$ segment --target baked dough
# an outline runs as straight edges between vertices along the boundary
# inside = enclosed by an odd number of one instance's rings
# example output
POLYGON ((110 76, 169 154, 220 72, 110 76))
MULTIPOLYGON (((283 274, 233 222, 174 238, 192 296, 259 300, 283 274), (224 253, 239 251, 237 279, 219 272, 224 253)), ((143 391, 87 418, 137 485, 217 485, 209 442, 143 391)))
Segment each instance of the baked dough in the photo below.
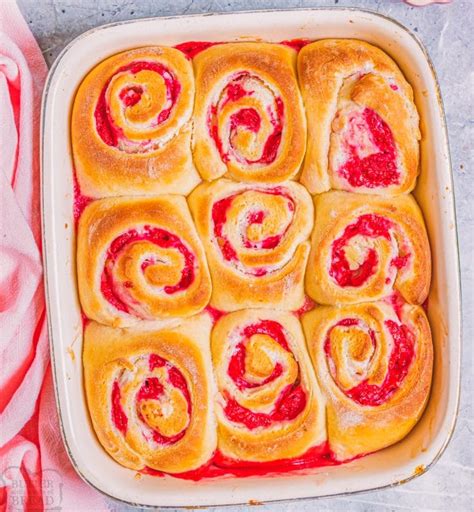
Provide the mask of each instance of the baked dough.
POLYGON ((402 304, 395 309, 388 303, 379 302, 339 307, 319 307, 303 316, 303 326, 318 380, 327 401, 327 424, 329 445, 338 460, 344 460, 379 450, 396 442, 406 436, 420 418, 428 399, 432 377, 433 351, 429 324, 422 307, 402 304))
POLYGON ((192 113, 194 97, 194 79, 191 64, 179 50, 160 46, 140 48, 115 55, 103 61, 90 71, 81 84, 76 95, 72 112, 71 135, 75 169, 81 191, 85 196, 98 197, 125 195, 151 195, 161 193, 175 193, 186 194, 192 190, 200 180, 193 163, 191 151, 192 113))
POLYGON ((312 194, 324 192, 332 188, 356 192, 394 195, 411 191, 414 187, 418 173, 419 151, 419 117, 413 99, 413 91, 395 62, 380 49, 363 41, 344 39, 325 39, 305 46, 300 52, 298 58, 298 74, 308 122, 308 145, 301 177, 301 181, 312 194))
POLYGON ((77 268, 80 299, 83 310, 89 318, 111 326, 121 327, 153 323, 157 327, 167 322, 198 313, 207 305, 211 292, 210 275, 202 246, 195 229, 185 198, 178 196, 161 196, 154 198, 107 198, 92 202, 84 211, 80 219, 78 229, 77 268))
POLYGON ((318 303, 331 305, 363 302, 377 300, 398 291, 408 303, 421 304, 426 300, 429 290, 431 274, 431 259, 429 243, 421 211, 411 195, 403 195, 391 198, 336 191, 320 194, 315 199, 316 220, 312 237, 312 246, 306 273, 306 288, 309 295, 318 303))
POLYGON ((212 457, 216 447, 216 431, 213 400, 215 391, 209 345, 211 322, 209 316, 204 314, 188 320, 176 329, 141 331, 130 329, 116 329, 91 322, 86 325, 84 341, 84 378, 88 405, 93 425, 100 442, 110 456, 125 467, 137 470, 148 468, 170 473, 180 473, 196 469, 204 464, 212 457))
POLYGON ((421 211, 410 192, 415 186, 419 168, 419 119, 411 87, 394 61, 379 48, 358 40, 327 39, 307 44, 298 52, 286 44, 248 42, 145 47, 120 53, 101 62, 86 75, 77 92, 71 113, 71 139, 78 193, 93 199, 80 214, 77 227, 77 278, 84 323, 84 384, 92 423, 101 445, 119 464, 134 470, 154 470, 188 478, 211 477, 222 471, 267 471, 347 461, 390 445, 405 437, 421 416, 429 396, 434 361, 429 322, 421 306, 428 297, 431 275, 430 247, 421 211))
POLYGON ((302 329, 296 317, 289 313, 264 310, 243 310, 222 317, 214 327, 211 341, 213 362, 219 392, 216 410, 218 425, 218 446, 220 453, 229 458, 241 461, 264 462, 300 457, 310 448, 326 441, 324 404, 305 345, 302 329))
POLYGON ((277 309, 297 310, 304 304, 304 273, 309 252, 309 237, 313 221, 313 207, 310 194, 297 182, 287 182, 278 186, 243 184, 224 179, 209 183, 202 183, 188 198, 196 226, 205 248, 213 281, 211 306, 224 311, 232 311, 252 307, 273 307, 277 309))
POLYGON ((194 116, 193 154, 195 163, 202 177, 208 181, 225 175, 237 180, 266 183, 280 182, 296 176, 304 156, 306 140, 306 124, 303 107, 296 76, 296 51, 283 45, 264 43, 232 43, 214 46, 199 53, 193 60, 196 79, 196 98, 194 116))

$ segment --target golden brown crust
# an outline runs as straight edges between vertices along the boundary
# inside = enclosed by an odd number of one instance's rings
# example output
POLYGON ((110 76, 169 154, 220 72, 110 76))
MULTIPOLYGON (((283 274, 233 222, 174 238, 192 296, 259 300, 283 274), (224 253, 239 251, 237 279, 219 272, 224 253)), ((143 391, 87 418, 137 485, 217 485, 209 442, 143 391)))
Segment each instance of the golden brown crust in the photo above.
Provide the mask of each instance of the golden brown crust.
POLYGON ((224 176, 243 181, 275 183, 295 177, 303 160, 306 142, 306 124, 302 102, 296 78, 296 52, 292 49, 281 45, 266 43, 231 43, 212 47, 197 55, 193 60, 196 79, 196 97, 194 115, 193 155, 195 163, 202 177, 208 181, 224 176), (274 145, 275 155, 265 157, 265 146, 270 142, 274 145), (212 134, 213 125, 222 146, 220 151, 212 134))
POLYGON ((218 448, 223 455, 237 460, 264 462, 301 456, 310 448, 318 445, 325 441, 325 428, 324 405, 305 346, 303 334, 298 320, 292 314, 266 310, 244 310, 223 316, 214 327, 211 340, 213 362, 219 392, 216 409, 218 425, 218 448), (290 420, 274 421, 271 425, 252 429, 243 424, 231 420, 226 413, 226 397, 236 400, 239 405, 252 411, 267 414, 275 408, 275 403, 289 385, 298 386, 298 381, 306 397, 306 405, 297 416, 290 420), (230 359, 241 341, 245 344, 246 358, 244 379, 256 379, 257 383, 269 375, 276 365, 281 364, 282 374, 274 380, 250 389, 240 389, 229 375, 228 370, 230 359), (256 334, 247 338, 243 332, 248 326, 259 325, 263 322, 274 322, 281 326, 289 351, 284 350, 270 335, 256 334))
POLYGON ((174 474, 195 469, 209 461, 218 445, 221 456, 250 463, 296 458, 328 439, 331 450, 340 461, 381 449, 402 439, 420 418, 429 396, 433 359, 430 326, 421 305, 428 295, 431 275, 430 249, 422 214, 410 192, 416 184, 419 160, 419 120, 411 88, 395 62, 381 50, 363 41, 328 39, 308 44, 298 53, 286 45, 267 43, 229 43, 215 45, 199 53, 191 62, 177 49, 156 46, 126 51, 106 59, 89 72, 78 89, 72 111, 71 136, 75 170, 82 194, 98 199, 87 206, 78 222, 77 243, 78 286, 82 309, 91 320, 85 327, 83 357, 86 395, 94 428, 104 449, 123 466, 139 471, 146 467, 174 474), (302 319, 308 349, 299 320, 293 313, 305 304, 305 292, 319 304, 302 319), (414 352, 405 375, 390 389, 387 383, 394 367, 403 369, 412 346, 414 352), (208 305, 224 312, 211 333, 210 316, 200 312, 208 305), (278 341, 269 325, 278 324, 285 342, 278 341), (304 404, 294 418, 281 417, 300 404, 304 404), (403 348, 392 365, 399 344, 403 348), (246 328, 260 326, 252 335, 246 328))
POLYGON ((276 187, 237 183, 223 178, 214 182, 201 184, 189 197, 189 204, 199 234, 203 242, 209 263, 213 285, 211 305, 224 311, 232 311, 249 307, 274 307, 278 309, 295 310, 301 307, 304 301, 304 272, 309 251, 308 238, 312 227, 313 209, 310 196, 302 186, 294 182, 287 182, 276 187), (219 212, 223 221, 220 235, 217 219, 213 218, 213 212, 219 212), (219 208, 227 198, 230 202, 228 208, 219 208), (264 248, 267 240, 269 248, 264 248))
POLYGON ((339 307, 319 307, 303 316, 303 325, 309 350, 320 386, 327 401, 327 418, 328 438, 331 449, 340 461, 381 449, 394 443, 406 436, 420 418, 428 399, 432 377, 433 351, 429 324, 422 307, 405 304, 400 309, 400 319, 388 303, 379 302, 339 307), (391 334, 390 327, 393 332, 412 333, 407 335, 408 344, 413 347, 413 355, 405 375, 393 393, 388 393, 383 400, 385 380, 390 371, 400 371, 401 363, 390 369, 389 362, 396 347, 396 337, 391 334), (366 380, 378 390, 380 403, 370 404, 367 398, 361 397, 352 391, 357 400, 348 396, 355 387, 366 380))
MULTIPOLYGON (((308 122, 308 144, 301 177, 301 181, 313 195, 334 188, 366 193, 379 193, 392 195, 411 191, 415 185, 418 170, 420 130, 418 114, 413 99, 413 91, 394 61, 381 50, 363 41, 344 39, 325 39, 305 46, 300 52, 298 58, 298 74, 308 122), (364 147, 367 143, 366 136, 362 132, 350 135, 344 129, 350 130, 349 120, 353 114, 359 114, 366 108, 374 112, 386 123, 394 138, 397 156, 395 160, 399 178, 388 186, 370 186, 352 184, 341 176, 340 167, 348 158, 346 145, 354 144, 354 140, 347 142, 350 137, 360 142, 360 152, 365 154, 383 150, 364 147)), ((356 131, 361 130, 362 117, 358 116, 356 131)), ((375 143, 372 135, 369 147, 375 143)))
POLYGON ((191 65, 180 51, 165 47, 145 47, 117 54, 103 61, 90 71, 81 84, 76 95, 72 112, 71 135, 75 169, 82 194, 93 197, 101 197, 121 195, 148 195, 162 193, 189 193, 200 180, 192 162, 191 147, 191 119, 194 97, 194 79, 191 65), (171 100, 167 95, 166 84, 160 73, 147 70, 132 69, 124 70, 136 63, 150 63, 160 67, 167 78, 174 77, 174 87, 180 87, 175 99, 171 100), (117 131, 115 145, 109 145, 98 132, 98 125, 104 125, 103 117, 106 125, 115 126, 117 131), (156 123, 156 119, 168 108, 170 103, 173 104, 166 120, 156 123), (133 98, 134 91, 143 91, 140 97, 133 98), (98 111, 104 111, 103 116, 95 117, 98 111), (127 92, 131 100, 122 99, 127 92), (103 90, 105 94, 101 100, 103 90))
POLYGON ((421 211, 411 195, 404 195, 391 198, 334 191, 319 195, 315 199, 316 216, 306 276, 306 291, 314 300, 322 304, 344 304, 371 301, 387 296, 397 290, 408 303, 422 304, 428 296, 431 276, 431 257, 428 239, 421 211), (339 260, 344 259, 350 269, 338 276, 337 271, 342 265, 339 260), (367 277, 357 283, 357 274, 365 273, 367 277), (372 258, 371 270, 364 270, 372 258), (365 224, 367 232, 363 231, 364 218, 369 220, 365 224), (346 232, 348 242, 342 243, 346 232), (334 251, 340 242, 340 252, 334 251))
POLYGON ((104 324, 120 327, 151 323, 159 327, 163 322, 190 316, 199 312, 207 305, 211 292, 210 276, 202 245, 197 235, 185 198, 178 196, 162 196, 154 198, 109 198, 95 201, 86 208, 81 216, 78 229, 77 266, 79 290, 82 308, 88 317, 104 324), (115 297, 127 307, 120 307, 103 292, 105 277, 115 297), (194 277, 186 281, 186 269, 191 269, 194 277), (168 286, 180 288, 171 292, 168 286))
POLYGON ((115 329, 91 322, 86 326, 84 342, 84 378, 89 410, 94 428, 101 444, 115 460, 126 467, 137 470, 147 467, 164 472, 179 473, 195 469, 206 463, 212 456, 216 447, 216 432, 213 399, 215 390, 209 346, 211 323, 208 315, 201 315, 188 320, 177 328, 158 331, 138 331, 130 329, 115 329), (190 411, 182 405, 187 403, 185 395, 169 381, 169 368, 183 377, 190 397, 190 411), (153 430, 168 437, 178 432, 182 437, 176 441, 164 444, 154 441, 153 430), (157 381, 164 388, 157 398, 143 397, 143 387, 151 388, 157 381), (166 361, 166 366, 158 367, 150 364, 150 354, 166 361), (114 416, 120 415, 120 409, 127 419, 125 423, 116 420, 114 416), (138 410, 147 415, 139 417, 138 410))

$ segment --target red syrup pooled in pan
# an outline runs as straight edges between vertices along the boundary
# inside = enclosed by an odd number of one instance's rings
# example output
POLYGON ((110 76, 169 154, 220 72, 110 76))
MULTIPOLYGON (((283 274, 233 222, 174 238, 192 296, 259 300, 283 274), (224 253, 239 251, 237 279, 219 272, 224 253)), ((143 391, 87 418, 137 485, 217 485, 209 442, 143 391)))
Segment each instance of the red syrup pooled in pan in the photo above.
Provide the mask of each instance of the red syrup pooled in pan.
POLYGON ((205 478, 212 478, 226 476, 231 476, 239 478, 244 478, 256 476, 275 475, 285 474, 291 471, 294 471, 339 465, 361 458, 368 454, 363 454, 344 461, 337 460, 326 441, 320 445, 310 448, 302 455, 292 459, 282 459, 266 462, 257 462, 237 460, 225 456, 218 451, 214 455, 209 462, 200 467, 195 470, 176 474, 167 474, 147 467, 140 471, 143 474, 159 477, 170 476, 180 479, 198 481, 205 478))
POLYGON ((304 47, 309 44, 312 43, 312 40, 304 38, 295 38, 297 39, 286 40, 280 41, 280 44, 287 46, 297 51, 298 52, 304 47))
POLYGON ((180 50, 190 60, 203 51, 213 46, 223 44, 219 42, 214 42, 192 41, 185 42, 174 46, 174 48, 180 50))
POLYGON ((75 170, 73 170, 73 191, 74 195, 73 208, 73 216, 76 229, 80 217, 82 213, 89 203, 93 202, 93 198, 83 195, 80 188, 75 170))
POLYGON ((226 312, 215 308, 209 305, 203 310, 206 312, 210 315, 212 320, 213 324, 217 322, 222 316, 226 315, 226 312))

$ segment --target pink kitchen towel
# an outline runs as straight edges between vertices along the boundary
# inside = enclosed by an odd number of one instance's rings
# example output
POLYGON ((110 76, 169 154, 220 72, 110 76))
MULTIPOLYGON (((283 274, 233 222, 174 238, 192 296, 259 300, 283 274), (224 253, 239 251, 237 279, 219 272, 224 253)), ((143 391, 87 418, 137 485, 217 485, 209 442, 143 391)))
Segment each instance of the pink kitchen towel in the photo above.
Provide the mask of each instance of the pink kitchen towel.
POLYGON ((0 5, 0 391, 0 510, 13 511, 31 511, 57 508, 63 510, 110 510, 103 497, 80 480, 69 461, 61 440, 49 366, 49 350, 46 326, 41 254, 39 168, 39 127, 41 95, 48 70, 39 48, 13 0, 1 0, 0 5))

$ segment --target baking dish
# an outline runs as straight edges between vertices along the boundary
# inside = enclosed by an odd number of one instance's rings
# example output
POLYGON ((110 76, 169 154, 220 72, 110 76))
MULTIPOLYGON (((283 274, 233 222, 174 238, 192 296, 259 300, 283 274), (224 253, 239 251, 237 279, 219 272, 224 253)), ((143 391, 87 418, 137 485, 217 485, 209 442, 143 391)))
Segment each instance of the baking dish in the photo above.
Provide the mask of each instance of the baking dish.
POLYGON ((327 496, 376 489, 405 482, 422 473, 440 457, 452 434, 458 406, 460 367, 460 295, 458 256, 452 178, 444 114, 436 77, 428 56, 419 42, 403 26, 383 16, 365 11, 349 9, 314 9, 310 10, 268 11, 146 19, 109 25, 92 30, 79 37, 64 50, 51 69, 44 94, 42 118, 42 223, 48 318, 55 388, 64 442, 73 465, 83 479, 104 494, 127 503, 143 506, 199 506, 244 503, 327 496), (380 47, 395 59, 414 89, 416 102, 421 116, 421 173, 415 195, 424 213, 433 255, 433 276, 428 308, 433 334, 435 361, 431 398, 422 419, 404 440, 386 449, 348 464, 276 475, 238 479, 226 477, 195 482, 141 475, 120 466, 109 457, 98 443, 89 420, 82 381, 82 320, 77 296, 75 270, 75 236, 73 210, 73 168, 69 134, 70 112, 76 89, 87 71, 107 56, 132 47, 157 44, 172 45, 185 41, 284 40, 299 38, 319 39, 328 37, 360 38, 380 47))

